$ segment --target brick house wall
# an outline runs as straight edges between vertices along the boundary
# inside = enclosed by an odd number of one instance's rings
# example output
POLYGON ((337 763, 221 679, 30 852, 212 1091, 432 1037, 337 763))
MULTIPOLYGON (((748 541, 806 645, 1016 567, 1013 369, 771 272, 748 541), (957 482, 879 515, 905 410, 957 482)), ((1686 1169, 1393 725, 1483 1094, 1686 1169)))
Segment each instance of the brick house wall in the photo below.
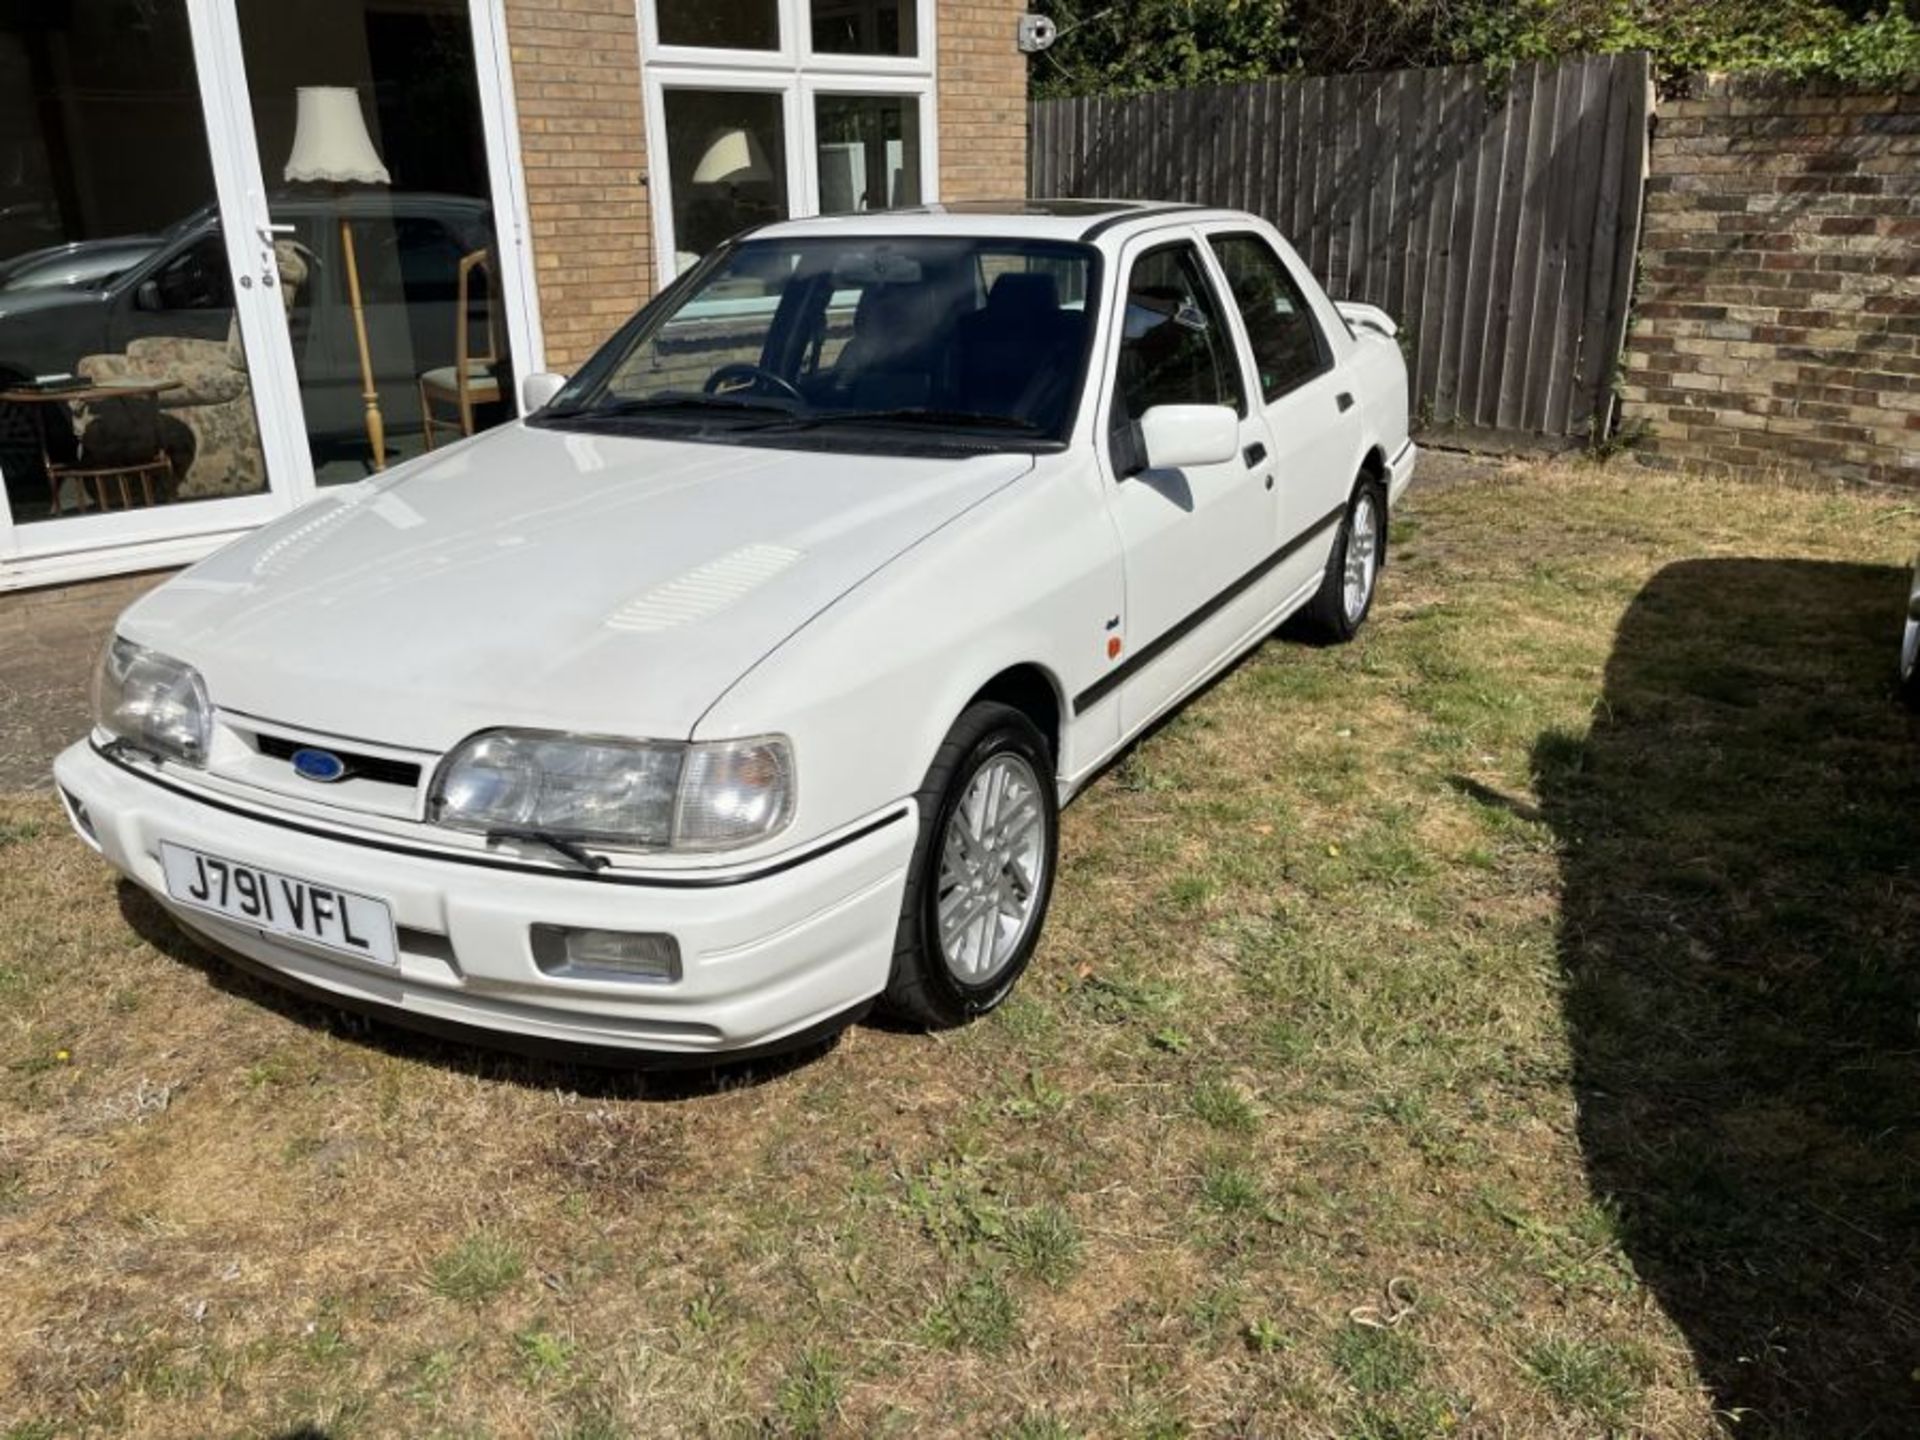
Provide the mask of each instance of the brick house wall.
POLYGON ((1810 468, 1849 479, 1920 484, 1920 94, 1866 97, 1719 79, 1660 105, 1651 158, 1638 302, 1625 356, 1624 419, 1646 429, 1635 453, 1647 464, 1715 469, 1810 468))
POLYGON ((940 193, 943 200, 1023 198, 1026 193, 1027 155, 1027 61, 1015 45, 1016 18, 1028 8, 1025 0, 936 0, 937 53, 936 78, 940 133, 940 193))
MULTIPOLYGON (((655 288, 637 0, 505 0, 508 43, 527 192, 532 251, 549 367, 566 372, 581 363, 655 288)), ((1026 186, 1026 62, 1013 41, 1024 0, 938 0, 936 11, 935 103, 938 111, 940 197, 951 200, 1024 196, 1026 186)))
POLYGON ((649 196, 643 180, 647 163, 636 0, 506 0, 505 13, 533 257, 548 367, 565 372, 577 367, 653 290, 649 196))

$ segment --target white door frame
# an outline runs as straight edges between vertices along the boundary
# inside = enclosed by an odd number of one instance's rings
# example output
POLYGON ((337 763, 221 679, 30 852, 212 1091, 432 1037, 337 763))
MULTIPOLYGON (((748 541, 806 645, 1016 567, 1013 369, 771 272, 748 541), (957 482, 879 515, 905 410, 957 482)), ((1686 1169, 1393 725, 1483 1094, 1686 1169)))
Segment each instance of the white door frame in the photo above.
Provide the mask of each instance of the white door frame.
POLYGON ((269 479, 268 490, 256 495, 201 500, 177 507, 158 506, 17 525, 0 492, 0 589, 173 562, 210 549, 228 537, 288 511, 295 495, 311 494, 312 474, 303 432, 291 444, 290 425, 298 425, 299 410, 291 347, 277 287, 259 284, 263 253, 271 263, 271 248, 257 232, 267 221, 243 89, 236 99, 231 73, 237 69, 237 26, 229 0, 182 0, 190 31, 208 155, 221 230, 234 283, 233 296, 269 479))
POLYGON ((815 53, 811 44, 811 0, 776 0, 781 45, 777 50, 756 51, 664 46, 658 42, 657 0, 638 0, 648 172, 656 289, 663 288, 677 273, 670 162, 667 146, 664 98, 668 89, 777 91, 784 96, 785 166, 790 217, 819 213, 815 100, 817 96, 908 96, 919 100, 921 199, 924 204, 938 203, 938 129, 935 0, 917 0, 915 57, 815 53))
MULTIPOLYGON (((233 0, 181 0, 188 20, 214 191, 234 287, 234 298, 268 478, 266 492, 16 525, 0 486, 0 591, 191 563, 236 536, 312 500, 316 489, 286 315, 275 284, 260 284, 261 273, 273 274, 265 176, 258 153, 238 18, 233 0)), ((488 165, 509 351, 517 377, 544 368, 544 348, 526 218, 525 181, 520 159, 502 0, 467 0, 488 165)))

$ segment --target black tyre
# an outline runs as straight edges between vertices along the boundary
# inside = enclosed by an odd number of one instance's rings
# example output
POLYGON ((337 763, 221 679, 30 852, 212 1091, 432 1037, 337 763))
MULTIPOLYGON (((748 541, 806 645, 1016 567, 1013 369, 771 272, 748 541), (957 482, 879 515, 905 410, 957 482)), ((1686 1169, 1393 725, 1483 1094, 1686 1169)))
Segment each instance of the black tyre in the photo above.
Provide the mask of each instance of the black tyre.
POLYGON ((1378 483, 1367 477, 1355 487, 1340 527, 1320 590, 1299 613, 1299 628, 1310 638, 1321 643, 1344 643, 1352 639, 1369 615, 1385 553, 1387 510, 1386 494, 1378 483))
POLYGON ((1911 709, 1920 711, 1920 618, 1908 618, 1903 634, 1898 677, 1898 694, 1902 702, 1911 709))
POLYGON ((1059 811, 1049 742, 1023 713, 1004 704, 981 702, 967 708, 944 740, 917 795, 921 822, 900 917, 892 973, 880 1006, 896 1019, 935 1029, 959 1025, 999 1005, 1023 973, 1036 947, 1050 899, 1057 853, 1059 811))

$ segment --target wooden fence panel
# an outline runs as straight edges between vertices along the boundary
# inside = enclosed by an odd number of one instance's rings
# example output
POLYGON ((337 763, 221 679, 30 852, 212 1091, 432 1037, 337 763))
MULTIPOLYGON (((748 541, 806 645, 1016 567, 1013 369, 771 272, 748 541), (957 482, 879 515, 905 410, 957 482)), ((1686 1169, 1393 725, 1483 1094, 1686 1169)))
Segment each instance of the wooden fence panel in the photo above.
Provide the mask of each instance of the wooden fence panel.
POLYGON ((1647 162, 1650 74, 1646 55, 1628 54, 1519 65, 1494 85, 1479 67, 1289 79, 1124 98, 1046 101, 1031 106, 1029 177, 1033 195, 1181 200, 1253 210, 1285 233, 1334 297, 1379 303, 1400 322, 1417 413, 1428 428, 1578 441, 1611 414, 1611 385, 1625 335, 1647 162))

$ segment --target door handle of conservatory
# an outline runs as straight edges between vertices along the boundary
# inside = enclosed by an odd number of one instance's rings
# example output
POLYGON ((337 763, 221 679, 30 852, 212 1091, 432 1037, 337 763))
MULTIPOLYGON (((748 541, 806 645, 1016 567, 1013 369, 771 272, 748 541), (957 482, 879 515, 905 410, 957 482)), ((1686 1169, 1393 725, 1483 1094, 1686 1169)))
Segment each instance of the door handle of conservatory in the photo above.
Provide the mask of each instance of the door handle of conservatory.
POLYGON ((279 283, 279 266, 274 247, 276 236, 295 234, 297 228, 293 223, 268 223, 257 226, 257 232, 263 248, 261 281, 263 285, 270 288, 277 287, 279 283))

